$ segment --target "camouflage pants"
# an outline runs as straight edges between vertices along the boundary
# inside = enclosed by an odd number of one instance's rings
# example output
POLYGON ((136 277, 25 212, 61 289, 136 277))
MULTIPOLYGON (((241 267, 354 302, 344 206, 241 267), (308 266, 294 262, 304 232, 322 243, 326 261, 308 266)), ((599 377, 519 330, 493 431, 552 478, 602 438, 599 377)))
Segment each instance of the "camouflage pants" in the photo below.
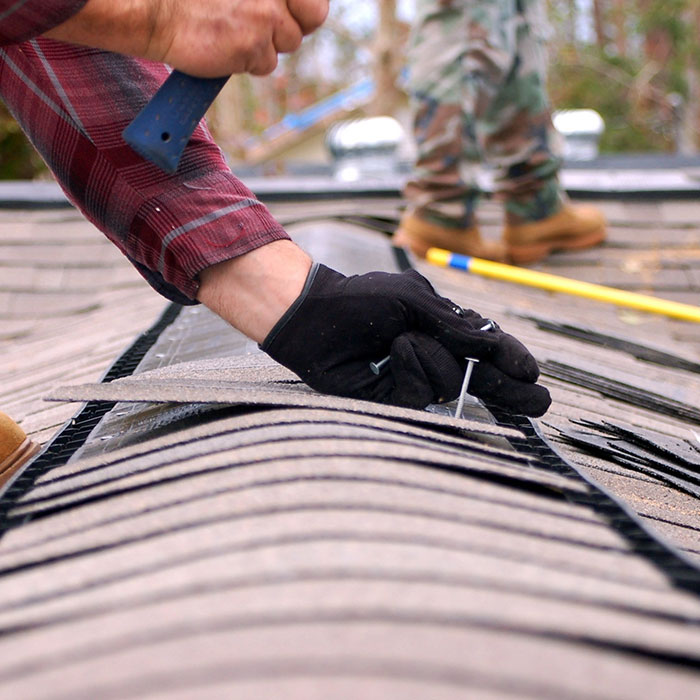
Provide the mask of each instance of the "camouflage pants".
POLYGON ((545 87, 546 74, 545 35, 548 28, 543 0, 417 0, 417 14, 409 45, 409 87, 414 103, 414 135, 418 151, 413 176, 404 188, 409 210, 438 224, 462 228, 471 226, 480 191, 478 183, 482 161, 493 167, 495 194, 505 201, 506 217, 511 224, 548 218, 560 208, 565 198, 556 178, 560 162, 554 152, 555 138, 545 87))

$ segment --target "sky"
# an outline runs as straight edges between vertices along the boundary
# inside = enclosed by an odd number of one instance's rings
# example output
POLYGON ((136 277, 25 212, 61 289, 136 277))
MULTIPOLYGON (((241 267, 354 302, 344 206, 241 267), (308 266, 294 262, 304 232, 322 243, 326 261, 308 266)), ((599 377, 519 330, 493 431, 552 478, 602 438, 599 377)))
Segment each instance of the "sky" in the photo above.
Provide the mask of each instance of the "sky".
MULTIPOLYGON (((335 8, 344 9, 352 7, 352 12, 345 12, 346 24, 351 24, 350 28, 358 31, 371 29, 376 24, 377 8, 377 4, 376 0, 333 0, 330 11, 332 16, 335 8)), ((412 17, 415 10, 415 0, 398 0, 397 5, 397 11, 400 18, 408 21, 412 17)))

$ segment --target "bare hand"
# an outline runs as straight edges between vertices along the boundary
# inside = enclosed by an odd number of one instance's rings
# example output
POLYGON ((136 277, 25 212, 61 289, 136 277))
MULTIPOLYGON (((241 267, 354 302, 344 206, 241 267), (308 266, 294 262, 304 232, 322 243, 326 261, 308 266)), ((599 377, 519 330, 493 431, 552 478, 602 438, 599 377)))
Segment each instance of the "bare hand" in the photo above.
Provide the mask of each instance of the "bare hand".
POLYGON ((112 0, 89 0, 83 9, 66 22, 46 34, 52 38, 164 62, 181 71, 200 77, 220 77, 235 73, 268 74, 276 67, 279 53, 292 52, 298 48, 304 36, 318 28, 324 21, 328 11, 328 0, 175 0, 135 0, 120 2, 112 0))
POLYGON ((268 74, 276 68, 279 53, 287 53, 298 49, 304 35, 313 31, 324 21, 328 8, 327 0, 198 0, 163 0, 164 10, 158 18, 150 51, 153 57, 190 74, 214 77, 235 73, 268 74))

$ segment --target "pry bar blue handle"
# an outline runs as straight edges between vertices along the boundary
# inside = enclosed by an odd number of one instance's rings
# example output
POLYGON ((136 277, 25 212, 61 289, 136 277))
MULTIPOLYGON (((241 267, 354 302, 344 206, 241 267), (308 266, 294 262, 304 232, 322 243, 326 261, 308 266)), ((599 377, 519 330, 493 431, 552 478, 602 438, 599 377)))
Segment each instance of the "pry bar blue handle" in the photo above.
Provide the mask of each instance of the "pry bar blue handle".
POLYGON ((149 102, 123 132, 123 138, 136 152, 168 173, 172 173, 176 171, 185 148, 198 124, 215 98, 229 78, 196 78, 178 71, 173 71, 149 102))

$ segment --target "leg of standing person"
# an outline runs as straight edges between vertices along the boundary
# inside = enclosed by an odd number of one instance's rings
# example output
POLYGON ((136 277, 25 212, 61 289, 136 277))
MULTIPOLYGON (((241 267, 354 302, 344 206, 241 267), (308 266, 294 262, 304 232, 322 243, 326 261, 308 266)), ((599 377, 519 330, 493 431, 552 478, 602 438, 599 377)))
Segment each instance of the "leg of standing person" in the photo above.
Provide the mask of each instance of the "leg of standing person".
POLYGON ((414 171, 404 190, 407 208, 394 238, 395 244, 408 247, 422 257, 430 246, 445 248, 459 253, 497 260, 504 259, 504 247, 498 242, 484 240, 480 234, 475 214, 480 192, 478 184, 481 156, 475 129, 477 109, 483 109, 489 98, 481 87, 476 91, 465 85, 467 16, 464 0, 418 0, 408 51, 409 81, 414 117, 414 137, 417 153, 414 171))
MULTIPOLYGON (((539 260, 555 250, 587 247, 600 243, 605 238, 605 220, 601 213, 589 205, 571 205, 559 182, 558 137, 552 123, 546 87, 547 60, 546 55, 546 37, 549 27, 544 3, 540 0, 517 0, 512 3, 512 13, 508 18, 508 43, 513 46, 512 63, 498 90, 478 124, 478 137, 487 161, 493 166, 495 197, 505 202, 504 240, 510 260, 515 263, 527 263, 539 260)), ((470 36, 470 45, 475 46, 484 41, 492 43, 494 36, 470 36)), ((496 27, 497 16, 490 14, 489 26, 496 27)), ((490 3, 482 1, 471 4, 483 8, 490 3)), ((471 22, 470 27, 483 27, 476 22, 471 22)))

